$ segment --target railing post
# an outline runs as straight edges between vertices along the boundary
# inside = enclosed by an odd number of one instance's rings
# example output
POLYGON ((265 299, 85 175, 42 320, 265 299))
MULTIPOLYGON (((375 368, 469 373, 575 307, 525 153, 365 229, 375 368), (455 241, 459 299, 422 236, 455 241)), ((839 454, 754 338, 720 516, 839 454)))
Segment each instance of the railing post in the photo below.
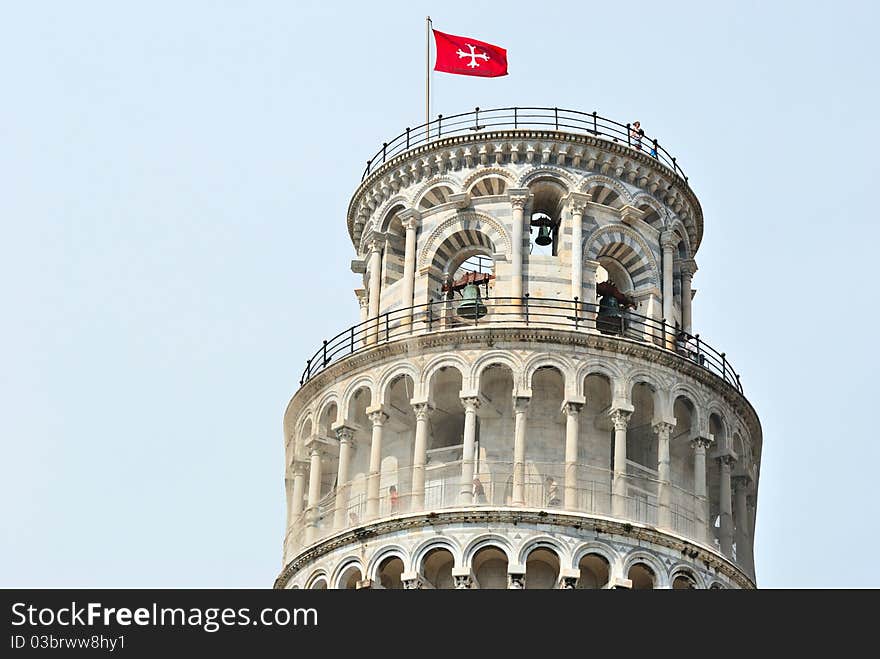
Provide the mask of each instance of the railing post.
POLYGON ((322 351, 322 366, 325 367, 327 366, 327 340, 323 340, 322 351))
POLYGON ((432 331, 433 315, 432 308, 433 300, 429 300, 428 304, 427 315, 427 327, 428 331, 432 331))
POLYGON ((438 139, 441 137, 442 119, 443 114, 438 114, 438 131, 437 135, 438 139))
POLYGON ((525 293, 523 297, 523 302, 524 314, 525 324, 529 324, 529 293, 525 293))
POLYGON ((475 118, 474 129, 475 131, 479 129, 479 123, 478 119, 479 113, 479 106, 475 107, 475 118))
POLYGON ((727 366, 726 359, 726 353, 722 352, 721 354, 722 360, 722 374, 723 380, 727 381, 726 380, 726 370, 727 366))
POLYGON ((386 160, 386 155, 387 143, 383 141, 382 156, 382 162, 384 163, 386 160))
POLYGON ((354 340, 355 333, 354 326, 352 326, 350 330, 350 352, 352 353, 354 352, 354 348, 355 338, 354 340))
POLYGON ((659 160, 659 148, 660 150, 659 144, 656 138, 653 141, 654 148, 654 152, 653 154, 655 158, 659 160))
POLYGON ((594 135, 598 135, 597 124, 597 112, 593 110, 592 114, 593 118, 593 133, 594 135))
POLYGON ((579 311, 578 296, 574 296, 574 310, 575 314, 574 318, 575 324, 575 329, 577 330, 579 326, 579 311))
POLYGON ((303 381, 307 381, 311 376, 311 365, 312 359, 308 359, 310 360, 307 360, 306 368, 304 376, 303 381))
POLYGON ((700 335, 696 333, 695 337, 697 354, 696 358, 699 365, 702 365, 701 349, 700 344, 700 335))
POLYGON ((410 127, 406 127, 406 149, 408 150, 410 147, 410 127))
POLYGON ((386 338, 386 342, 390 340, 390 325, 389 318, 390 312, 386 312, 385 317, 385 326, 386 338))
POLYGON ((627 132, 627 138, 628 146, 630 147, 632 146, 631 141, 631 125, 629 122, 626 124, 627 132))
POLYGON ((516 129, 518 126, 518 108, 514 106, 514 128, 516 129))
POLYGON ((555 128, 558 132, 559 128, 558 113, 558 108, 554 107, 555 128))

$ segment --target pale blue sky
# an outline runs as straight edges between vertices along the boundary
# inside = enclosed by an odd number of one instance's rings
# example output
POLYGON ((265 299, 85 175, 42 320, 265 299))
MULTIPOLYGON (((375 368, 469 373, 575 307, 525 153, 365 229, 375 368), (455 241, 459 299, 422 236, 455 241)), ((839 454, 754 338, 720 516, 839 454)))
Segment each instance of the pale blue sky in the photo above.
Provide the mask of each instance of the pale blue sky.
POLYGON ((876 282, 879 234, 871 200, 878 177, 876 3, 538 2, 353 2, 343 10, 330 2, 8 2, 0 28, 0 160, 2 408, 2 532, 0 586, 270 586, 280 567, 284 517, 282 414, 308 356, 322 339, 357 321, 345 211, 365 163, 382 141, 424 120, 424 16, 431 13, 436 28, 506 46, 511 75, 491 80, 435 73, 433 113, 454 114, 476 106, 551 105, 597 112, 624 122, 637 119, 678 158, 703 206, 706 232, 696 261, 694 328, 729 355, 764 426, 764 447, 755 544, 760 586, 880 586, 871 551, 877 541, 877 341, 876 282), (850 565, 831 558, 839 552, 854 556, 850 565))

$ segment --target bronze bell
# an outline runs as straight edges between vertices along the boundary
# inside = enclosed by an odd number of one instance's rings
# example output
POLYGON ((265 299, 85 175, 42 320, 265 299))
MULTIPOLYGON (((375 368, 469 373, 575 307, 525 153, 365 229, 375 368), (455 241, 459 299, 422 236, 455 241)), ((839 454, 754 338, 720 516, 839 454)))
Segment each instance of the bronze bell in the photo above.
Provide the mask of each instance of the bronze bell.
POLYGON ((551 228, 547 225, 543 225, 539 227, 539 231, 538 235, 535 240, 535 244, 542 246, 550 245, 552 242, 551 228))
POLYGON ((481 300, 478 287, 472 283, 468 283, 462 291, 462 299, 457 308, 457 312, 461 317, 475 320, 484 316, 487 312, 487 308, 481 300))

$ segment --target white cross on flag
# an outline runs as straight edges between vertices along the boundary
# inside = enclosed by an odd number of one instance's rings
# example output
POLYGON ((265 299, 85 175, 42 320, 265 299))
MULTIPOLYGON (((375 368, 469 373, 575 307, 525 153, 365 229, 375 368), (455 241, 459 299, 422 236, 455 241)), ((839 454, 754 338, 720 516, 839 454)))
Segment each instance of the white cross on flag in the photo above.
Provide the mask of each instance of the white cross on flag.
POLYGON ((498 46, 467 37, 452 35, 433 30, 437 54, 434 70, 456 74, 486 77, 496 77, 508 74, 506 50, 498 46))

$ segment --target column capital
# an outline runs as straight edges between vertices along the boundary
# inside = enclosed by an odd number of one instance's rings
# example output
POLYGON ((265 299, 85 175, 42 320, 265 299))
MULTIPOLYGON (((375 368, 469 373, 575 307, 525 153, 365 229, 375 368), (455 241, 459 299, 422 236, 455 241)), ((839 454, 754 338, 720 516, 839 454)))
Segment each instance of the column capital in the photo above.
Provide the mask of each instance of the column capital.
POLYGON ((749 491, 752 480, 751 476, 746 472, 737 469, 732 475, 732 483, 737 490, 742 490, 749 491))
POLYGON ((380 253, 384 247, 386 242, 386 238, 384 234, 378 233, 374 233, 368 240, 367 244, 369 252, 372 254, 380 253))
POLYGON ((626 204, 618 210, 620 217, 622 223, 631 225, 637 220, 641 220, 644 216, 644 212, 633 206, 628 204, 626 204))
POLYGON ((453 567, 452 574, 455 589, 471 589, 475 587, 475 579, 470 568, 465 567, 463 568, 457 568, 453 567))
POLYGON ((567 416, 575 416, 579 414, 585 402, 583 399, 571 399, 569 400, 563 400, 561 407, 561 412, 567 416))
POLYGON ((381 427, 388 416, 384 411, 384 407, 381 405, 374 405, 366 409, 366 413, 373 426, 379 426, 381 427))
POLYGON ((303 460, 295 459, 290 466, 290 471, 294 476, 301 475, 305 475, 309 463, 303 460))
POLYGON ((665 250, 671 250, 677 245, 678 241, 677 235, 672 231, 667 231, 661 232, 660 239, 661 247, 665 250))
POLYGON ((461 402, 464 407, 466 412, 476 412, 480 407, 483 401, 483 397, 478 395, 477 396, 468 395, 460 397, 461 402))
POLYGON ((628 420, 633 412, 633 408, 631 405, 627 407, 619 407, 612 409, 609 413, 610 416, 614 425, 615 430, 627 430, 628 420))
POLYGON ((567 196, 566 200, 568 204, 569 211, 574 215, 583 214, 591 198, 591 194, 576 192, 572 192, 567 196))
POLYGON ((526 396, 513 395, 513 411, 525 413, 527 411, 531 398, 526 396))
POLYGON ((653 432, 658 435, 663 435, 664 433, 667 437, 672 431, 675 427, 675 423, 668 420, 663 420, 654 423, 652 427, 653 432))
POLYGON ((701 436, 697 436, 691 440, 690 444, 692 448, 696 450, 699 449, 705 450, 709 448, 714 441, 714 437, 701 436))
POLYGON ((524 565, 510 565, 508 568, 508 589, 525 589, 525 578, 526 570, 524 565))
POLYGON ((421 212, 414 208, 407 208, 397 213, 397 215, 405 229, 409 229, 414 228, 421 219, 421 212))
POLYGON ((368 308, 369 302, 369 297, 368 293, 366 289, 361 288, 354 291, 358 301, 359 307, 363 309, 368 308))
POLYGON ((682 259, 679 264, 681 275, 684 277, 693 277, 698 268, 696 262, 691 258, 687 259, 682 259))
POLYGON ((424 421, 428 419, 435 408, 428 402, 418 402, 412 403, 412 407, 417 420, 421 420, 424 421))
POLYGON ((337 440, 342 444, 352 442, 356 431, 352 426, 347 425, 344 423, 336 423, 332 425, 331 429, 335 432, 337 440))
POLYGON ((729 470, 736 462, 737 458, 736 454, 731 451, 730 452, 720 453, 712 456, 717 459, 722 467, 727 467, 729 470))
POLYGON ((510 188, 508 191, 508 196, 513 208, 522 210, 525 206, 529 199, 531 194, 529 188, 510 188))

